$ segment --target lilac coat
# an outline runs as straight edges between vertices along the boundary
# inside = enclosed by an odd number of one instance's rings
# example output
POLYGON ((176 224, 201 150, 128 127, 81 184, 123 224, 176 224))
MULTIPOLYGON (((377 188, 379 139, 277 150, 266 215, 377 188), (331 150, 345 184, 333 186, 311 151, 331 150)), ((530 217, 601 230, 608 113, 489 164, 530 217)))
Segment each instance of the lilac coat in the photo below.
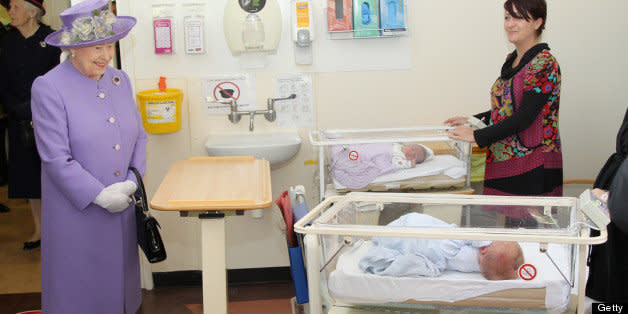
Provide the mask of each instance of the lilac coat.
POLYGON ((104 187, 117 182, 136 179, 128 169, 132 165, 144 174, 147 138, 134 102, 134 97, 128 76, 122 71, 109 67, 99 81, 94 81, 79 73, 68 60, 33 82, 31 106, 37 145, 42 163, 42 310, 46 314, 121 313, 135 313, 141 303, 141 292, 138 253, 134 212, 131 206, 123 212, 113 214, 92 202, 104 187))

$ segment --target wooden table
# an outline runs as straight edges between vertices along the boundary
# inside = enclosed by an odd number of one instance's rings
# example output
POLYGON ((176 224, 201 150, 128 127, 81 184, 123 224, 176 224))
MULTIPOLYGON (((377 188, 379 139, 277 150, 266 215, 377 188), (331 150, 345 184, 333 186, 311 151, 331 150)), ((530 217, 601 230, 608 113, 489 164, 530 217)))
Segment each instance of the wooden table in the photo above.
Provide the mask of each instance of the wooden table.
POLYGON ((204 313, 227 313, 227 292, 225 238, 225 215, 242 214, 244 210, 267 208, 272 204, 272 200, 269 161, 259 160, 249 156, 238 157, 195 157, 174 163, 171 167, 161 183, 150 204, 153 209, 168 211, 179 211, 184 217, 193 216, 201 219, 203 302, 204 313))

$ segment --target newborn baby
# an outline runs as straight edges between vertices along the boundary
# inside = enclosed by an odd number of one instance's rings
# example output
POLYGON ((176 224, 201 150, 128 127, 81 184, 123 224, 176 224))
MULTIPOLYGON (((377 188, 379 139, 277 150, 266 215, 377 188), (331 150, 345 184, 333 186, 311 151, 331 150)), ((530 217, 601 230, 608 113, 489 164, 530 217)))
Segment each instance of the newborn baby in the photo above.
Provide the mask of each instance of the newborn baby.
POLYGON ((416 164, 423 162, 427 156, 427 152, 425 147, 421 145, 415 144, 408 144, 406 145, 398 143, 393 143, 392 152, 392 164, 394 168, 399 169, 411 168, 416 166, 416 164))
MULTIPOLYGON (((420 276, 435 277, 441 275, 446 269, 464 272, 481 272, 484 277, 489 280, 504 280, 517 278, 518 267, 523 264, 523 253, 517 242, 490 241, 450 240, 414 238, 391 238, 377 237, 372 239, 375 246, 368 251, 359 263, 360 268, 366 272, 381 275, 404 277, 413 277, 420 276)), ((409 213, 390 223, 389 226, 418 227, 448 227, 453 228, 457 225, 450 224, 428 215, 416 213, 409 213)))
POLYGON ((334 145, 330 147, 330 163, 333 176, 339 183, 348 188, 355 189, 363 188, 372 182, 376 177, 401 169, 405 169, 415 167, 416 165, 432 158, 434 154, 430 149, 422 145, 418 144, 382 143, 374 143, 372 144, 334 145))

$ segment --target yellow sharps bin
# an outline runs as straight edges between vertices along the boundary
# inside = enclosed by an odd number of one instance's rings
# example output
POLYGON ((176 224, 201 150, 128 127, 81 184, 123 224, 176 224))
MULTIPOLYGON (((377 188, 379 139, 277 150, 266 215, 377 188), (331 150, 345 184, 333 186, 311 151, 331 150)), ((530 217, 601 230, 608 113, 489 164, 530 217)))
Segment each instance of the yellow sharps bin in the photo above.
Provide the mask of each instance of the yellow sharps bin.
POLYGON ((150 133, 168 133, 177 131, 181 129, 181 105, 183 97, 183 93, 180 89, 165 88, 165 78, 161 78, 159 85, 160 89, 153 89, 141 91, 137 94, 138 101, 142 118, 143 125, 146 131, 150 133))

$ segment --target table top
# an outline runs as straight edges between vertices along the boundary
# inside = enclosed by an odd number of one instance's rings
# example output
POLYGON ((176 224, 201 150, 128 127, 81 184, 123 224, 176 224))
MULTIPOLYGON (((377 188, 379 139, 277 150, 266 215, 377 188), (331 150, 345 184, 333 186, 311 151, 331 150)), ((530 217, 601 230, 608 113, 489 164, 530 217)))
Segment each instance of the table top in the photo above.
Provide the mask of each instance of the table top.
POLYGON ((270 175, 270 166, 268 160, 260 160, 250 156, 226 156, 224 157, 193 157, 187 160, 178 161, 173 164, 164 178, 150 203, 151 208, 166 211, 184 211, 241 210, 265 208, 272 204, 272 193, 270 175))

